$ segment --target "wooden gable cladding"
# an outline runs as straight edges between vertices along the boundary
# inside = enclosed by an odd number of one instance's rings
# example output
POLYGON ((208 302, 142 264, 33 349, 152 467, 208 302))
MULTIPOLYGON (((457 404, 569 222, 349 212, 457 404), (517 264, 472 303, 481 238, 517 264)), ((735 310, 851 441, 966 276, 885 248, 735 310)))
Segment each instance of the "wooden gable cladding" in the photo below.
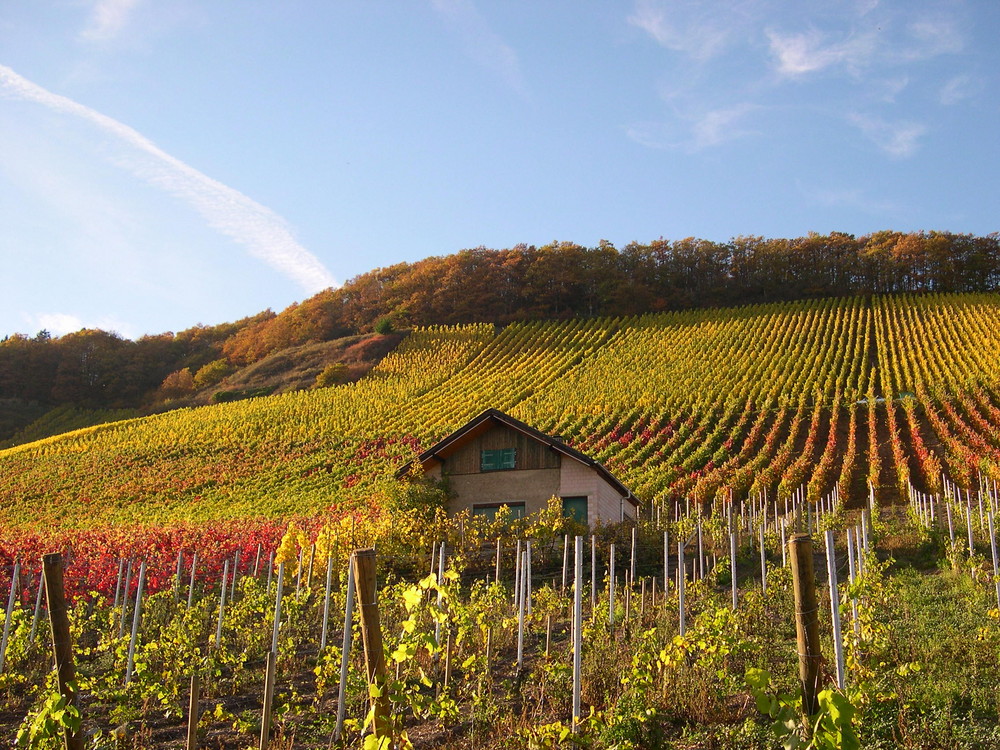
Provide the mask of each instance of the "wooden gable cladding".
POLYGON ((539 442, 531 436, 503 424, 491 423, 489 428, 474 436, 444 458, 443 473, 448 475, 476 474, 481 473, 481 454, 483 450, 500 450, 513 448, 516 452, 514 470, 556 469, 560 467, 560 455, 545 444, 539 442))

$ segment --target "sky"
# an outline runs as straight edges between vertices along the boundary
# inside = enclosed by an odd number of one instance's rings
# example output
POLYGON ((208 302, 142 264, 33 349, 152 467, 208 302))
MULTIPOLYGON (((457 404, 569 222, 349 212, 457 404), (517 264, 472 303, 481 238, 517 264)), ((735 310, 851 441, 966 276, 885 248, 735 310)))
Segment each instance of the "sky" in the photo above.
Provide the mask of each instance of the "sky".
POLYGON ((288 305, 375 268, 471 248, 571 241, 587 246, 694 237, 723 242, 735 236, 796 237, 809 233, 937 230, 981 235, 998 231, 1000 144, 1000 4, 993 0, 550 0, 411 0, 403 3, 339 0, 6 0, 0 4, 0 335, 102 328, 129 338, 231 321, 288 305))

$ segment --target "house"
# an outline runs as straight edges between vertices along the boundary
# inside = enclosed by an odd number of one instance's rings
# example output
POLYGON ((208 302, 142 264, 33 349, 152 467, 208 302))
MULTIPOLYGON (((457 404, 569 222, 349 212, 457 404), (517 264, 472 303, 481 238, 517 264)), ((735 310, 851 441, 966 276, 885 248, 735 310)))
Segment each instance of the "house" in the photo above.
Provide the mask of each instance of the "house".
POLYGON ((502 505, 508 505, 516 518, 545 508, 553 495, 562 498, 564 514, 591 525, 596 521, 613 522, 637 517, 638 502, 630 491, 600 463, 565 444, 561 439, 547 435, 496 409, 488 409, 402 467, 395 476, 402 478, 419 466, 424 475, 436 479, 447 479, 451 495, 448 511, 454 513, 469 508, 473 514, 493 516, 502 505))

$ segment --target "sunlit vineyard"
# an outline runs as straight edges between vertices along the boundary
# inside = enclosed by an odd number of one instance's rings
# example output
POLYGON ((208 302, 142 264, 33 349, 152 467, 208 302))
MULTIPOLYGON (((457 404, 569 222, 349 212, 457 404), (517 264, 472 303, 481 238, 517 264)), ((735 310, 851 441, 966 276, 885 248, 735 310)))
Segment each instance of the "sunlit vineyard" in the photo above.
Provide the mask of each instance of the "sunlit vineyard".
POLYGON ((925 491, 941 491, 941 471, 965 487, 981 473, 996 478, 1000 464, 1000 369, 993 354, 998 344, 997 296, 933 296, 832 300, 604 320, 514 324, 500 331, 485 325, 415 331, 365 379, 355 384, 177 412, 93 428, 0 452, 0 521, 7 530, 79 528, 127 523, 164 524, 313 515, 331 508, 366 507, 378 484, 418 449, 443 436, 485 408, 495 407, 566 440, 605 463, 645 502, 688 497, 703 501, 725 496, 788 496, 804 485, 814 499, 837 486, 849 503, 865 496, 869 481, 892 498, 905 490, 907 480, 925 491))
MULTIPOLYGON (((929 692, 922 678, 884 678, 878 659, 898 670, 921 661, 913 643, 892 640, 899 615, 887 609, 906 586, 921 596, 950 597, 981 619, 978 667, 967 676, 979 717, 998 715, 987 696, 999 638, 986 561, 1000 471, 1000 297, 993 295, 929 295, 825 300, 623 318, 416 329, 358 383, 174 412, 93 427, 0 452, 0 591, 8 591, 15 564, 23 562, 9 656, 22 670, 0 669, 0 690, 25 691, 17 711, 39 710, 41 653, 31 614, 40 556, 55 548, 68 553, 67 593, 78 605, 78 634, 93 641, 88 684, 109 706, 138 701, 177 716, 182 675, 196 666, 215 686, 219 721, 247 733, 225 702, 261 676, 239 677, 239 659, 255 664, 267 650, 255 625, 266 621, 275 590, 264 582, 282 560, 296 573, 317 567, 286 613, 290 625, 280 654, 285 672, 317 671, 307 700, 289 683, 285 706, 300 718, 326 704, 335 666, 317 645, 319 580, 326 559, 343 587, 348 551, 377 542, 396 578, 382 594, 402 650, 396 671, 409 719, 455 727, 464 711, 487 711, 492 730, 461 729, 462 740, 489 747, 497 732, 515 732, 527 746, 554 746, 565 727, 565 663, 541 658, 541 639, 553 621, 560 652, 568 650, 566 586, 540 581, 540 613, 532 617, 531 690, 520 670, 500 687, 487 685, 490 669, 510 669, 514 610, 510 556, 521 537, 539 544, 537 575, 558 578, 566 519, 528 519, 523 526, 482 527, 413 510, 423 491, 393 478, 397 467, 486 408, 496 408, 564 440, 608 466, 642 501, 638 575, 650 582, 659 570, 659 533, 691 541, 702 510, 711 575, 694 575, 686 606, 675 588, 649 609, 637 578, 627 592, 638 599, 616 644, 587 652, 589 705, 603 707, 580 737, 611 747, 617 732, 643 736, 638 684, 678 703, 677 723, 713 722, 708 707, 724 716, 707 743, 763 742, 759 721, 726 702, 751 693, 745 670, 765 666, 783 689, 789 688, 788 584, 778 511, 824 513, 824 527, 842 532, 862 509, 884 509, 892 528, 875 519, 883 555, 903 553, 942 562, 958 575, 946 594, 921 582, 891 583, 876 554, 870 560, 873 578, 852 586, 854 605, 851 674, 871 707, 906 713, 892 691, 929 692), (139 656, 138 687, 117 686, 126 646, 125 608, 117 601, 126 560, 145 562, 153 627, 139 656), (419 608, 406 587, 425 577, 428 554, 445 539, 463 584, 442 592, 449 606, 435 611, 425 591, 419 608), (450 701, 421 693, 421 674, 444 679, 440 639, 406 622, 446 623, 458 641, 462 677, 450 701), (741 594, 747 606, 725 615, 727 535, 738 507, 741 594), (238 594, 214 647, 220 576, 231 566, 242 577, 238 594), (480 552, 500 538, 506 575, 491 586, 480 552), (770 588, 757 594, 757 556, 773 567, 770 588), (602 659, 630 677, 614 688, 599 671, 602 659), (696 638, 682 639, 676 621, 687 605, 696 638)), ((604 528, 594 537, 600 577, 606 575, 611 542, 628 545, 627 528, 604 528)), ((360 664, 351 666, 352 738, 360 737, 365 692, 360 664)), ((606 579, 589 590, 591 644, 608 641, 609 630, 597 613, 606 579)), ((109 721, 147 714, 99 706, 109 721)), ((900 740, 899 727, 877 736, 900 740)), ((922 618, 933 606, 912 604, 922 618)), ((906 720, 933 722, 918 711, 906 720)))

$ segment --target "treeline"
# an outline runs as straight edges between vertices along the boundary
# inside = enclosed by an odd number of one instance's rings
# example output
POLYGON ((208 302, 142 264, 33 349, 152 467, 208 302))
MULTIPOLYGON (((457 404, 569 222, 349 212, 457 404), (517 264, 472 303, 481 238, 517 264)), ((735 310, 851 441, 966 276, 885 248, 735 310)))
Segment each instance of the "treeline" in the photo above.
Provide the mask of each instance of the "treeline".
POLYGON ((227 373, 289 347, 364 332, 421 325, 478 322, 508 323, 516 320, 631 315, 682 308, 737 305, 819 297, 916 292, 967 292, 1000 290, 1000 237, 936 232, 906 233, 886 231, 858 237, 837 233, 788 239, 738 237, 724 243, 693 239, 631 243, 620 249, 604 241, 590 248, 563 241, 539 247, 523 245, 498 250, 479 248, 373 270, 275 314, 269 310, 236 323, 127 340, 103 331, 83 331, 61 337, 12 335, 0 343, 0 397, 55 405, 73 403, 93 408, 132 407, 164 400, 173 394, 219 381, 227 373))

